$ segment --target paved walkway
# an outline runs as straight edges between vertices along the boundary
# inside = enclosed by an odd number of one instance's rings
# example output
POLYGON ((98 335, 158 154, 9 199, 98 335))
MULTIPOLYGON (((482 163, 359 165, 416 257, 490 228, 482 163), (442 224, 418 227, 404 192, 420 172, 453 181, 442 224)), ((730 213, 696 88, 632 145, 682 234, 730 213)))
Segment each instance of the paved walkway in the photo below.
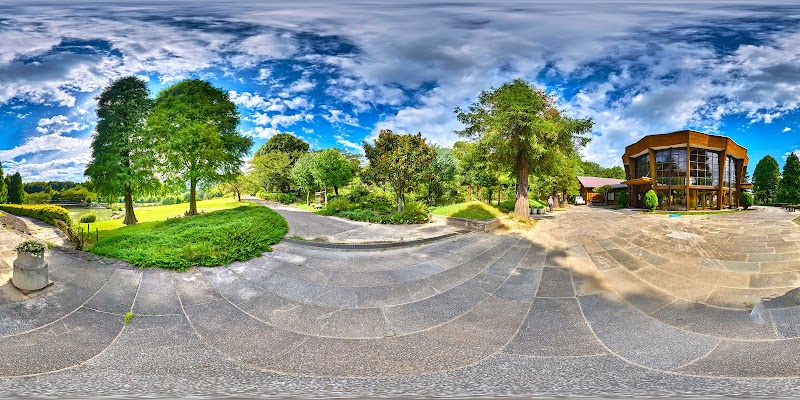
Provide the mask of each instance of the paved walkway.
POLYGON ((734 214, 674 218, 581 207, 560 214, 558 219, 540 221, 528 236, 471 233, 420 247, 370 252, 349 252, 315 249, 281 242, 264 256, 224 268, 198 268, 185 273, 137 269, 78 253, 48 251, 55 287, 32 299, 21 301, 0 300, 0 396, 18 394, 122 394, 274 396, 347 395, 358 396, 588 395, 669 396, 685 395, 800 396, 800 294, 800 227, 789 220, 791 215, 772 208, 734 214), (136 315, 127 326, 122 316, 131 309, 136 315))
POLYGON ((272 202, 268 202, 252 197, 247 197, 246 199, 262 205, 267 205, 285 218, 289 224, 289 230, 286 237, 296 237, 308 240, 337 243, 358 243, 406 241, 429 238, 458 232, 459 228, 439 223, 389 225, 347 220, 343 218, 323 216, 294 207, 272 202))

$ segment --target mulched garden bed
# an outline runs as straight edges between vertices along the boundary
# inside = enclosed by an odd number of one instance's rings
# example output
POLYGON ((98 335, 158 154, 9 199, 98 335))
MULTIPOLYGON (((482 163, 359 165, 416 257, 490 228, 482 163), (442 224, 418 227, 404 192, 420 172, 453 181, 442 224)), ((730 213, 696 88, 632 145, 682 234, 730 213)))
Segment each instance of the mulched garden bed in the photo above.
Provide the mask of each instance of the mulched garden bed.
POLYGON ((2 212, 4 213, 0 213, 0 224, 8 228, 25 234, 30 235, 30 233, 25 223, 17 217, 6 212, 2 212))

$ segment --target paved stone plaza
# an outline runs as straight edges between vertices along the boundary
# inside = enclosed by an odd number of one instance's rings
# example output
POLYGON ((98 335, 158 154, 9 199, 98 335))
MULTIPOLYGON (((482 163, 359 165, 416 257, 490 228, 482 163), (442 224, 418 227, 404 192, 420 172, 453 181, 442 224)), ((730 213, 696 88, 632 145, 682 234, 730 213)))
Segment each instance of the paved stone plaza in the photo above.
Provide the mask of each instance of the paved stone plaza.
MULTIPOLYGON (((675 217, 574 206, 539 224, 525 235, 468 233, 423 246, 377 251, 341 251, 281 243, 259 258, 221 268, 201 268, 182 273, 131 268, 119 262, 72 251, 50 250, 47 255, 55 287, 29 299, 7 295, 9 287, 0 289, 0 396, 27 394, 105 394, 325 396, 612 395, 649 396, 705 395, 800 396, 800 238, 800 226, 790 221, 794 214, 766 208, 736 214, 675 217), (127 326, 122 316, 131 309, 136 315, 127 326)), ((0 250, 6 251, 23 238, 0 229, 0 250)))

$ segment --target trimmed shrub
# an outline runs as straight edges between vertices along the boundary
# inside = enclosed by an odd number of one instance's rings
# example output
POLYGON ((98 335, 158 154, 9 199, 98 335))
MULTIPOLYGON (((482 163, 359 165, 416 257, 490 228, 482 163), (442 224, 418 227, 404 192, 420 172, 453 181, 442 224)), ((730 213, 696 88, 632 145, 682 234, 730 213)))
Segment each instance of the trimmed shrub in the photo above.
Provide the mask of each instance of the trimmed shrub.
POLYGON ((752 194, 748 192, 743 192, 740 197, 739 202, 739 203, 741 207, 746 210, 753 205, 754 199, 752 194))
POLYGON ((8 212, 12 214, 34 218, 51 225, 55 225, 54 221, 61 221, 68 225, 72 224, 72 220, 67 210, 63 207, 52 205, 29 205, 7 204, 0 204, 0 210, 8 212))
POLYGON ((628 207, 629 203, 629 199, 628 194, 627 192, 622 192, 618 195, 617 200, 617 204, 622 207, 628 207))
POLYGON ((96 222, 97 218, 97 214, 94 212, 90 212, 85 214, 80 217, 80 222, 83 223, 92 223, 96 222))
POLYGON ((659 201, 658 196, 657 196, 655 191, 651 189, 646 194, 644 198, 644 205, 646 209, 651 210, 649 211, 655 210, 659 203, 659 201))

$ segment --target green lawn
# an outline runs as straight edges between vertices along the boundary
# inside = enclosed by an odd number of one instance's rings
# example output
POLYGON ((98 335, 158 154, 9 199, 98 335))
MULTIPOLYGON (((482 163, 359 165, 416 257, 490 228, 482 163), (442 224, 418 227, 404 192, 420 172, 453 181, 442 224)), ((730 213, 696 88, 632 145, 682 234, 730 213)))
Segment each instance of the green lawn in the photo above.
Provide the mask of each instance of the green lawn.
MULTIPOLYGON (((162 221, 171 218, 182 216, 189 208, 189 203, 180 203, 182 204, 159 206, 140 207, 135 209, 135 214, 139 222, 162 221)), ((207 213, 219 210, 235 208, 249 203, 244 203, 238 202, 230 198, 225 197, 208 200, 198 201, 197 206, 198 211, 207 213)), ((102 231, 116 229, 124 226, 123 223, 124 218, 98 221, 91 224, 90 228, 93 233, 96 228, 102 231)))
POLYGON ((489 220, 503 215, 505 214, 495 207, 486 203, 478 201, 471 201, 473 202, 460 203, 437 207, 430 210, 431 214, 476 220, 489 220))
MULTIPOLYGON (((280 215, 268 208, 249 204, 241 207, 220 210, 202 215, 180 218, 171 218, 164 221, 141 222, 137 225, 108 230, 100 233, 100 240, 87 250, 93 253, 124 260, 141 267, 157 267, 181 270, 194 266, 217 266, 256 257, 267 251, 271 251, 271 245, 281 240, 288 230, 288 224, 280 215)), ((156 215, 175 215, 163 210, 145 214, 145 218, 156 218, 156 215)), ((217 206, 221 207, 226 204, 217 200, 217 206)))

